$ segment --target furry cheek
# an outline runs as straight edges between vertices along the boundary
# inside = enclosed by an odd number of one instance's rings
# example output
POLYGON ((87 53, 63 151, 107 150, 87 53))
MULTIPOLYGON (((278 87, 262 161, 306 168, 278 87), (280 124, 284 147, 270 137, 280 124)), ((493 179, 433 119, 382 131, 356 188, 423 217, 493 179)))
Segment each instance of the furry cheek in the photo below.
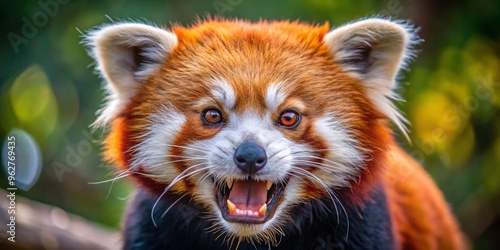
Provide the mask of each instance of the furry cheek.
POLYGON ((133 153, 133 157, 131 167, 136 170, 142 169, 148 177, 160 183, 170 183, 174 178, 180 174, 181 170, 175 167, 170 156, 171 149, 175 147, 175 139, 186 122, 186 117, 182 114, 177 112, 171 107, 154 114, 149 117, 147 123, 144 127, 146 128, 146 132, 138 138, 141 141, 131 149, 133 153))
POLYGON ((348 185, 350 180, 354 179, 363 167, 364 158, 363 154, 365 150, 344 125, 343 121, 337 118, 332 114, 327 114, 314 121, 314 129, 318 135, 320 135, 326 143, 328 149, 327 154, 322 161, 321 165, 316 172, 316 176, 324 182, 329 187, 344 187, 348 185))

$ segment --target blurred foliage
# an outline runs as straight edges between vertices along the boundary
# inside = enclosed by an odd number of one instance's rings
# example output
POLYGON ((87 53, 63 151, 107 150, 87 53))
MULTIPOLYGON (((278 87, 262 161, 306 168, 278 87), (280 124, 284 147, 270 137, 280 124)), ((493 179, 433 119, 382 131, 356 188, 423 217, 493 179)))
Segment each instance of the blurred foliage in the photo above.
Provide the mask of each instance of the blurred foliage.
POLYGON ((100 159, 100 130, 92 134, 89 129, 102 98, 100 79, 93 74, 93 64, 81 42, 83 32, 104 23, 120 20, 143 20, 168 26, 172 23, 191 24, 198 18, 209 14, 253 20, 266 19, 289 19, 317 23, 329 22, 334 26, 367 16, 384 15, 413 20, 416 26, 420 26, 425 43, 419 46, 419 58, 410 66, 411 70, 402 74, 400 92, 407 102, 398 104, 407 115, 412 125, 411 145, 398 136, 401 142, 412 155, 424 164, 446 196, 466 233, 477 249, 489 249, 500 245, 500 109, 500 30, 497 25, 500 15, 500 2, 493 0, 430 1, 390 0, 359 1, 355 2, 326 0, 260 1, 239 0, 157 1, 144 2, 127 0, 115 1, 41 0, 37 1, 2 1, 0 5, 4 12, 0 29, 2 35, 0 59, 2 71, 0 78, 0 108, 2 115, 0 122, 0 135, 2 139, 14 127, 23 129, 34 137, 43 151, 43 167, 41 178, 32 190, 20 194, 29 198, 55 205, 89 219, 117 228, 133 185, 124 180, 115 181, 111 190, 111 182, 94 185, 88 184, 116 177, 111 167, 103 165, 100 159), (13 33, 23 38, 22 42, 14 45, 8 36, 13 33), (26 29, 27 22, 32 23, 32 30, 26 29))

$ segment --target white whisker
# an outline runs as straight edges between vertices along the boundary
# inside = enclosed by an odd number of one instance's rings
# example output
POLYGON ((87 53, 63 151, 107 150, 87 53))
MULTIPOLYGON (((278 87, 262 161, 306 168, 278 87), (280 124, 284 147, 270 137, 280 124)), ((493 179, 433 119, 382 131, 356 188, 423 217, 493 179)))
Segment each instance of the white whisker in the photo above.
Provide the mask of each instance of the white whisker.
POLYGON ((293 167, 294 170, 301 173, 306 175, 317 181, 325 190, 329 195, 333 202, 337 215, 337 223, 340 223, 340 218, 335 200, 338 202, 341 207, 341 208, 346 216, 347 229, 346 230, 346 241, 348 237, 350 223, 349 221, 349 217, 345 208, 341 202, 338 198, 333 192, 333 191, 329 189, 325 183, 315 175, 312 173, 306 170, 297 167, 293 167))
POLYGON ((174 205, 183 198, 187 195, 187 193, 183 195, 171 204, 162 214, 160 218, 163 219, 163 218, 174 205))
POLYGON ((127 169, 126 171, 119 174, 115 177, 111 179, 101 181, 93 182, 88 182, 88 184, 93 185, 102 184, 110 182, 114 182, 114 181, 128 176, 127 172, 129 171, 127 169))
POLYGON ((335 173, 337 169, 336 166, 328 165, 328 164, 311 161, 294 159, 293 161, 292 161, 294 165, 298 165, 294 163, 301 163, 301 165, 304 164, 308 166, 317 168, 325 171, 331 173, 335 173))
POLYGON ((305 158, 318 159, 335 165, 336 166, 343 166, 338 162, 336 162, 329 159, 316 156, 312 155, 308 156, 298 156, 295 158, 305 158))
POLYGON ((164 190, 153 206, 151 212, 151 217, 153 221, 153 223, 157 228, 157 225, 154 219, 154 211, 159 201, 166 192, 173 186, 178 182, 183 179, 198 173, 207 169, 209 168, 207 167, 201 168, 187 174, 186 173, 193 168, 197 167, 203 164, 204 163, 200 163, 187 168, 183 171, 177 176, 174 179, 164 190))
POLYGON ((111 184, 107 194, 105 198, 106 201, 109 197, 113 187, 115 181, 126 177, 130 175, 129 172, 131 168, 128 169, 120 173, 112 179, 107 180, 103 181, 95 182, 89 182, 88 184, 94 185, 99 184, 108 183, 106 182, 111 182, 111 184))
POLYGON ((171 155, 168 154, 164 155, 148 157, 148 159, 154 159, 171 158, 178 158, 186 160, 205 160, 208 158, 206 157, 191 157, 179 155, 171 155))

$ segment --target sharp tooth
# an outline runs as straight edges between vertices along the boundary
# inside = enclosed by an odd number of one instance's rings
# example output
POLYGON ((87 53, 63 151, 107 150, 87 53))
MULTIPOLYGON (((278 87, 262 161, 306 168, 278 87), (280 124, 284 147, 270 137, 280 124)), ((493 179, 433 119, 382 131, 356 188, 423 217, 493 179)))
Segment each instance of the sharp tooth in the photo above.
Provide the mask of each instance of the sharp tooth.
POLYGON ((258 215, 261 217, 264 216, 265 213, 267 209, 267 204, 263 204, 259 209, 258 211, 258 215))
POLYGON ((228 188, 231 189, 233 185, 234 181, 232 178, 227 178, 227 180, 226 180, 228 188))
POLYGON ((268 191, 271 187, 273 183, 273 182, 269 180, 269 181, 266 182, 266 188, 268 191))
POLYGON ((227 204, 230 215, 234 215, 237 209, 235 204, 233 203, 228 199, 227 200, 227 204))

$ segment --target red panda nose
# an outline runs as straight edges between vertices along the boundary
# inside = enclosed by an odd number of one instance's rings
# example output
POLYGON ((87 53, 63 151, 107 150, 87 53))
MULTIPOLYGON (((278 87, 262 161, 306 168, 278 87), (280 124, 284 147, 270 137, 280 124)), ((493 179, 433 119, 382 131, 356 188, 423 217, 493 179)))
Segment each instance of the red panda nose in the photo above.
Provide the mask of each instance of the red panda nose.
POLYGON ((245 142, 239 146, 236 150, 234 156, 234 160, 237 166, 244 172, 248 174, 252 174, 258 171, 264 167, 267 162, 267 158, 266 151, 260 146, 255 143, 251 142, 245 142))

